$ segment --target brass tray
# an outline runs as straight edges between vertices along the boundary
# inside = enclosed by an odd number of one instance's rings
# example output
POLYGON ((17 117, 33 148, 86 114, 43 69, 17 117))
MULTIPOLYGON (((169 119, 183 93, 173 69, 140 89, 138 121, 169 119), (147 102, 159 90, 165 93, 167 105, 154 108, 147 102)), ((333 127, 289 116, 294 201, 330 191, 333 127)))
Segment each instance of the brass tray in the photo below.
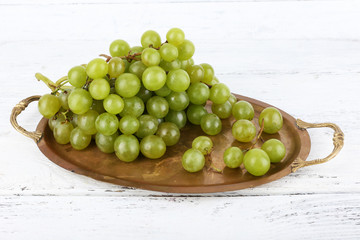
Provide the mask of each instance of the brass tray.
MULTIPOLYGON (((87 149, 81 151, 75 150, 69 144, 61 145, 56 142, 47 124, 48 120, 44 118, 40 121, 35 132, 29 132, 18 125, 16 118, 31 102, 39 100, 40 96, 33 96, 23 100, 13 108, 10 120, 15 129, 34 140, 39 148, 46 157, 58 165, 72 172, 84 175, 95 179, 120 185, 164 192, 181 193, 206 193, 230 191, 253 187, 279 179, 303 167, 325 162, 336 156, 343 146, 344 134, 337 125, 330 123, 311 124, 300 120, 296 120, 284 111, 280 110, 283 116, 284 122, 282 129, 276 134, 269 135, 263 132, 262 137, 263 141, 275 137, 284 143, 287 152, 285 157, 280 163, 272 164, 268 174, 257 178, 246 172, 245 168, 231 169, 224 166, 222 154, 230 146, 239 146, 244 150, 252 143, 240 143, 233 138, 231 131, 232 122, 236 121, 232 118, 222 120, 223 128, 220 134, 211 137, 214 143, 213 151, 207 160, 211 159, 212 168, 209 161, 202 171, 195 173, 189 173, 184 170, 181 163, 182 154, 191 147, 192 140, 199 135, 205 135, 199 127, 189 124, 182 128, 180 142, 174 146, 168 147, 166 153, 162 158, 155 160, 148 159, 140 155, 134 162, 126 163, 118 160, 115 154, 106 154, 99 151, 93 141, 87 149), (306 161, 311 145, 310 139, 306 128, 330 127, 335 131, 333 139, 334 149, 330 155, 322 159, 306 161), (222 174, 213 170, 213 169, 222 170, 222 174)), ((255 117, 253 121, 257 123, 260 112, 271 105, 254 99, 234 94, 238 100, 246 100, 253 105, 255 112, 255 117)), ((255 145, 260 148, 261 140, 255 145)))

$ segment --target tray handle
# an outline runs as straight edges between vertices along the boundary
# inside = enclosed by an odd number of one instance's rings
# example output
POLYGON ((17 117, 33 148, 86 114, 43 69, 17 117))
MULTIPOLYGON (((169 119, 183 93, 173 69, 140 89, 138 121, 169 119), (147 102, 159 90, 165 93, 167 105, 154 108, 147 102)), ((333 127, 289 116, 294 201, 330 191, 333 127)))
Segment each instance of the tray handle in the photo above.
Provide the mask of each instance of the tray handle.
POLYGON ((16 104, 11 113, 10 120, 11 123, 14 128, 19 132, 27 137, 31 138, 32 139, 37 143, 41 138, 42 137, 42 133, 37 131, 30 132, 26 130, 18 124, 17 120, 17 116, 24 110, 26 109, 26 108, 31 102, 39 100, 41 96, 40 95, 36 95, 24 99, 22 100, 17 104, 16 104))
POLYGON ((291 166, 291 172, 295 172, 300 168, 317 164, 320 164, 328 161, 335 157, 340 151, 342 148, 344 144, 344 134, 342 131, 336 124, 332 123, 308 123, 303 121, 299 119, 298 118, 296 122, 297 126, 301 129, 314 128, 319 128, 328 127, 333 129, 334 130, 333 141, 334 148, 332 152, 326 157, 321 159, 317 159, 309 161, 306 161, 299 158, 295 159, 295 160, 291 166))

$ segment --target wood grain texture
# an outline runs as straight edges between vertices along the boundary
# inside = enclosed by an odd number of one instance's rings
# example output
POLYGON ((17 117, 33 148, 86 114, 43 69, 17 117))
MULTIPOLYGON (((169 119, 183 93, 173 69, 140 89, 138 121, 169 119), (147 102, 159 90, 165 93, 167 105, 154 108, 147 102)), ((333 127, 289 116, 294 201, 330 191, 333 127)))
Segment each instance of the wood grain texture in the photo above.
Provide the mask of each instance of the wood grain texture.
MULTIPOLYGON (((360 80, 360 2, 355 0, 344 1, 218 1, 209 3, 201 1, 175 1, 171 3, 160 0, 153 3, 141 1, 50 1, 1 1, 0 2, 0 70, 1 76, 0 101, 0 143, 2 155, 0 161, 0 239, 62 239, 75 236, 80 239, 96 239, 100 236, 112 239, 122 236, 135 239, 154 238, 162 239, 206 236, 210 239, 234 239, 240 231, 246 237, 256 239, 270 238, 297 239, 359 239, 360 192, 359 161, 360 150, 358 141, 360 114, 359 96, 360 80), (196 46, 195 62, 208 62, 214 66, 217 76, 234 92, 260 100, 281 108, 293 116, 309 122, 333 122, 339 125, 345 133, 345 145, 340 155, 328 163, 302 169, 280 180, 256 188, 218 194, 190 195, 167 194, 126 188, 97 181, 65 171, 47 160, 30 140, 13 130, 9 122, 10 109, 20 100, 31 95, 49 92, 45 86, 34 79, 35 72, 41 72, 54 80, 66 74, 68 69, 106 52, 111 41, 118 38, 126 39, 132 45, 137 45, 142 31, 155 28, 163 37, 172 26, 180 26, 196 46), (264 226, 263 230, 256 230, 256 226, 264 226)), ((312 143, 309 159, 326 156, 332 149, 332 131, 324 129, 309 130, 312 143)), ((40 118, 35 105, 31 105, 19 118, 19 124, 33 131, 40 118)))

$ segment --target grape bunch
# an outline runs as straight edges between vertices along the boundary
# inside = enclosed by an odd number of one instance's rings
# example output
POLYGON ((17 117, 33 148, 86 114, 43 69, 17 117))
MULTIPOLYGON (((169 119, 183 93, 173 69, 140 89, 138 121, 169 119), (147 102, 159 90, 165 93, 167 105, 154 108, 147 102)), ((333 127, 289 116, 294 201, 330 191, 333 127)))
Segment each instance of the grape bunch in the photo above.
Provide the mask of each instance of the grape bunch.
MULTIPOLYGON (((151 29, 141 35, 141 46, 131 46, 125 41, 120 39, 112 42, 109 48, 110 55, 102 54, 86 64, 72 67, 66 76, 54 82, 40 74, 36 74, 37 79, 42 81, 51 89, 51 93, 43 95, 40 99, 38 105, 39 112, 45 117, 57 143, 62 144, 70 144, 76 150, 86 149, 94 138, 98 150, 107 153, 115 153, 120 161, 131 162, 137 159, 140 153, 149 159, 158 159, 164 155, 167 147, 175 145, 179 142, 181 129, 187 124, 199 125, 206 135, 218 135, 222 129, 222 120, 233 116, 236 120, 232 128, 233 137, 240 142, 250 142, 256 137, 256 129, 253 123, 254 110, 251 104, 245 101, 238 101, 225 84, 219 82, 211 65, 206 63, 195 64, 193 58, 195 50, 194 44, 186 38, 184 32, 178 28, 171 28, 166 35, 166 41, 162 43, 160 35, 151 29), (212 101, 211 112, 208 112, 204 105, 212 101)), ((229 167, 239 167, 243 162, 246 169, 252 174, 258 176, 265 174, 271 162, 278 162, 284 157, 279 155, 279 140, 265 142, 262 149, 251 149, 244 154, 242 149, 233 147, 224 152, 224 162, 229 167)), ((193 172, 201 171, 205 164, 205 156, 211 153, 213 143, 209 137, 200 136, 194 140, 192 147, 183 154, 182 163, 186 171, 193 172)), ((260 115, 263 131, 270 134, 279 131, 282 126, 282 116, 276 108, 266 108, 260 115)))

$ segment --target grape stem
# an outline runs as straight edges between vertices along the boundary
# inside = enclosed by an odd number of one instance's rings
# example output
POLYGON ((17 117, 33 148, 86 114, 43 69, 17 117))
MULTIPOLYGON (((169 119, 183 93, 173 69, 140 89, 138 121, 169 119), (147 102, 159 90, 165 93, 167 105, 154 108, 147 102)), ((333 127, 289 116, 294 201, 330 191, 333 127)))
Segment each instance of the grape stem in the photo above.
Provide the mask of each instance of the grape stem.
POLYGON ((56 91, 57 85, 57 84, 52 81, 51 80, 40 73, 36 73, 35 76, 38 81, 42 81, 50 88, 52 92, 56 91))
MULTIPOLYGON (((129 54, 125 56, 120 56, 121 59, 125 59, 129 62, 133 61, 131 60, 135 60, 138 61, 142 59, 136 58, 136 57, 141 55, 141 53, 138 53, 130 54, 130 51, 129 54)), ((98 55, 106 58, 106 62, 109 62, 112 58, 111 56, 104 54, 102 54, 98 55)))
POLYGON ((264 120, 262 120, 261 128, 260 129, 255 141, 247 150, 248 151, 254 148, 254 147, 257 143, 261 137, 262 134, 264 129, 264 120))
POLYGON ((210 171, 217 173, 218 173, 222 174, 223 172, 223 170, 218 168, 214 166, 211 156, 211 151, 210 153, 205 155, 206 162, 210 165, 207 166, 207 170, 210 171))

